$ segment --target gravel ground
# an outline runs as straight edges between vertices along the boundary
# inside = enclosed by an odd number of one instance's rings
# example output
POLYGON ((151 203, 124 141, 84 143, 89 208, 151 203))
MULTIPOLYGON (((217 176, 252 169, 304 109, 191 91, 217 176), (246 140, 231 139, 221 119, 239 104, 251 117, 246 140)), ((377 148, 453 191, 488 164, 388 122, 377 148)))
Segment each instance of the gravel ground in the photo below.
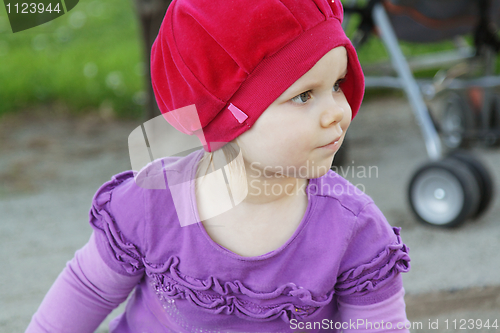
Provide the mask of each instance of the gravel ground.
MULTIPOLYGON (((130 168, 126 138, 139 122, 112 121, 95 114, 83 117, 70 117, 50 109, 41 109, 34 112, 5 117, 0 120, 0 266, 4 268, 0 272, 0 332, 23 332, 50 286, 76 250, 85 244, 92 231, 88 223, 88 212, 92 197, 98 187, 114 174, 130 168)), ((337 171, 371 195, 392 225, 402 227, 402 238, 410 248, 412 271, 404 276, 408 316, 415 323, 414 332, 450 332, 455 331, 490 332, 498 329, 479 329, 475 322, 474 327, 461 329, 461 319, 500 321, 500 197, 496 197, 487 213, 479 221, 470 221, 454 230, 444 230, 423 226, 411 215, 406 196, 408 182, 417 167, 427 161, 423 140, 406 100, 393 98, 371 101, 364 104, 349 133, 347 163, 337 171), (452 325, 455 318, 457 327, 452 325)), ((500 179, 500 150, 476 148, 474 152, 483 160, 496 179, 500 179)), ((109 316, 97 332, 106 332, 108 320, 123 310, 123 304, 109 316)), ((499 193, 500 183, 496 182, 495 187, 499 193)))

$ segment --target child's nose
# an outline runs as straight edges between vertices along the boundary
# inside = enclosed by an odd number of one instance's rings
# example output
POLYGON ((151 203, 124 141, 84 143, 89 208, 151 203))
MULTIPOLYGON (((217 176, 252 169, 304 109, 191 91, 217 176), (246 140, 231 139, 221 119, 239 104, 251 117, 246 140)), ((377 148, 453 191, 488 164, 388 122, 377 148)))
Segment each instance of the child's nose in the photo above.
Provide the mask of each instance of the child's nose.
POLYGON ((321 125, 324 127, 329 127, 336 124, 341 122, 344 116, 345 112, 344 108, 342 104, 339 100, 332 96, 328 100, 325 104, 321 116, 321 125))

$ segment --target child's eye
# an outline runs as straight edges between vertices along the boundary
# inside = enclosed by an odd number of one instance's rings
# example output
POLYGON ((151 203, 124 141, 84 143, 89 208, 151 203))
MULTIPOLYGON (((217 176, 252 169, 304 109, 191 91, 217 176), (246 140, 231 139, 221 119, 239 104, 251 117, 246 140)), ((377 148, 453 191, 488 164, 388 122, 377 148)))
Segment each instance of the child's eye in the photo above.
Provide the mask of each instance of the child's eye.
POLYGON ((341 90, 341 86, 342 84, 345 80, 345 78, 343 78, 338 80, 337 80, 333 87, 333 91, 336 92, 340 92, 341 90))
POLYGON ((291 99, 291 101, 297 103, 302 104, 307 102, 311 97, 311 91, 307 91, 298 95, 291 99))
POLYGON ((311 97, 311 91, 307 91, 298 95, 291 99, 292 102, 302 104, 307 102, 311 97))

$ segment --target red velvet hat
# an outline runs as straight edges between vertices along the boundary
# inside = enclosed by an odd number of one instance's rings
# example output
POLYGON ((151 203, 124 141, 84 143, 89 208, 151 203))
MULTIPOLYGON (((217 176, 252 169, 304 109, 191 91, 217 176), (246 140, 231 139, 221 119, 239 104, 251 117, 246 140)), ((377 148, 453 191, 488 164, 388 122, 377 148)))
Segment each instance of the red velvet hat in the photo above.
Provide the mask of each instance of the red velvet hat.
POLYGON ((345 46, 348 56, 348 73, 342 88, 355 116, 361 103, 364 91, 364 77, 354 48, 342 29, 343 10, 340 0, 173 0, 168 9, 157 38, 152 48, 151 65, 152 82, 157 102, 162 113, 169 123, 182 132, 198 136, 206 151, 214 151, 249 129, 272 102, 276 100, 285 90, 310 69, 328 52, 337 46, 345 46))

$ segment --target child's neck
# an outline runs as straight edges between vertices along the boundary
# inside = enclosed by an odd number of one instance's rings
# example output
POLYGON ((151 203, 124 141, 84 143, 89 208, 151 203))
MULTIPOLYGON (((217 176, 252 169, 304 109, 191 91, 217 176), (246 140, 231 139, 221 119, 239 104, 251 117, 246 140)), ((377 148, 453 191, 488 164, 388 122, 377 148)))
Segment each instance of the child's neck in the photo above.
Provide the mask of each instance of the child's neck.
POLYGON ((273 177, 259 178, 247 177, 248 193, 243 203, 251 205, 268 204, 276 203, 293 200, 293 197, 301 196, 305 194, 305 189, 308 184, 308 179, 304 179, 289 177, 273 177))
POLYGON ((292 177, 281 173, 271 172, 266 168, 259 170, 251 166, 245 161, 226 163, 217 167, 217 163, 208 159, 202 159, 197 167, 197 178, 196 185, 198 193, 201 197, 210 196, 212 206, 223 201, 229 191, 233 207, 240 204, 253 205, 268 205, 283 202, 294 201, 293 197, 305 195, 306 188, 309 181, 308 179, 292 177), (221 200, 214 200, 217 196, 221 200))
MULTIPOLYGON (((213 241, 233 252, 242 256, 249 257, 263 255, 279 248, 289 240, 298 228, 307 210, 308 200, 305 188, 308 183, 308 179, 284 178, 266 178, 267 183, 261 182, 258 186, 254 179, 253 187, 249 182, 249 193, 243 201, 231 208, 224 210, 212 217, 204 219, 200 216, 206 231, 213 241), (288 194, 278 193, 278 186, 288 186, 288 194), (256 195, 257 189, 261 190, 260 195, 256 195), (275 190, 273 195, 271 191, 273 185, 275 190), (254 190, 254 196, 250 193, 254 190), (267 188, 267 196, 265 192, 267 188)), ((202 211, 209 201, 214 201, 214 194, 201 190, 197 192, 197 202, 198 210, 202 211)))

